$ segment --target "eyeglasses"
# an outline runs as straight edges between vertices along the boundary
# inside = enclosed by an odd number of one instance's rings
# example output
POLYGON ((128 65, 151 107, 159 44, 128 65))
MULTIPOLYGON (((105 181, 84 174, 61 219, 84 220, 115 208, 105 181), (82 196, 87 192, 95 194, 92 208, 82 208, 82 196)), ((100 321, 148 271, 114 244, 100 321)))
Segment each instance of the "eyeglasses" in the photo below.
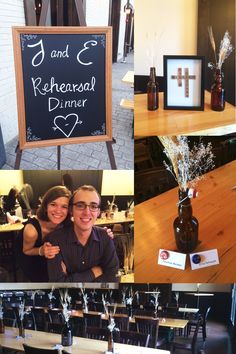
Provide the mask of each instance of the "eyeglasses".
POLYGON ((88 207, 90 211, 97 211, 100 207, 97 203, 93 203, 87 204, 84 202, 77 202, 72 204, 74 206, 75 206, 76 209, 81 210, 85 210, 86 208, 87 207, 88 207))

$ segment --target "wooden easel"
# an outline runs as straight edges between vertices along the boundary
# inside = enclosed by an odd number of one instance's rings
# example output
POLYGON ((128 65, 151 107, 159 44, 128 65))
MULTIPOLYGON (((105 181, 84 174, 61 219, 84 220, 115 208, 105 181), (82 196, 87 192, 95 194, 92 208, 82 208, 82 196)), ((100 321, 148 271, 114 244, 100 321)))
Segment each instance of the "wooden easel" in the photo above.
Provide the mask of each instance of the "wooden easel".
MULTIPOLYGON (((86 26, 85 13, 84 15, 82 0, 74 0, 78 17, 79 25, 80 26, 86 26)), ((113 138, 112 137, 112 141, 106 141, 106 145, 110 162, 111 168, 113 169, 117 169, 114 153, 112 144, 113 145, 117 141, 113 138)), ((50 0, 42 0, 42 5, 40 17, 39 22, 39 26, 44 26, 46 25, 46 21, 49 5, 50 0)), ((16 152, 15 169, 19 169, 22 155, 22 149, 20 149, 19 143, 18 141, 17 146, 15 152, 16 152)), ((60 170, 61 158, 61 145, 57 145, 57 169, 60 170)), ((25 11, 29 14, 33 13, 34 10, 35 12, 34 6, 32 1, 27 3, 26 6, 25 11)), ((35 17, 33 20, 33 16, 30 16, 30 21, 33 21, 32 25, 33 25, 37 24, 36 23, 35 17)))

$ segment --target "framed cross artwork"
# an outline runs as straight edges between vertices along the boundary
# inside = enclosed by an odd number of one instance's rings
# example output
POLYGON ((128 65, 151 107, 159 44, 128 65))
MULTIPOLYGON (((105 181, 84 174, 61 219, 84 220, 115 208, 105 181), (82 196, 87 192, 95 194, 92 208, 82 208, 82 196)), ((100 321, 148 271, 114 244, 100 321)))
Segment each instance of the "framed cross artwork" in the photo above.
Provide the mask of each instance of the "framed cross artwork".
POLYGON ((164 109, 195 110, 204 110, 204 57, 200 56, 194 56, 166 55, 164 58, 164 109))

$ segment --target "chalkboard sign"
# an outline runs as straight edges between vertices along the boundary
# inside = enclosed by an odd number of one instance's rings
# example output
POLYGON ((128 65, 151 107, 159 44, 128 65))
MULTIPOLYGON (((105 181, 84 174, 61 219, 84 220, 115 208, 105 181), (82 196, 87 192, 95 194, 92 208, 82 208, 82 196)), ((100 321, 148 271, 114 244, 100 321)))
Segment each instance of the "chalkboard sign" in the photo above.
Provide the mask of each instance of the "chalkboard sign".
POLYGON ((111 49, 111 27, 13 27, 13 35, 15 62, 16 76, 20 148, 35 147, 85 142, 112 141, 112 111, 111 104, 112 100, 111 71, 112 56, 111 49))

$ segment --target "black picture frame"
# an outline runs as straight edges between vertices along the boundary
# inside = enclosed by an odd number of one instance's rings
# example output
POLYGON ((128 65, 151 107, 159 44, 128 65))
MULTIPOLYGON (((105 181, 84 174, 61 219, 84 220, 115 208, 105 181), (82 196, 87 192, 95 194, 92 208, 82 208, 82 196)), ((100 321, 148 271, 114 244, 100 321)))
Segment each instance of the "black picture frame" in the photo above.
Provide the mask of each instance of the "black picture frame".
POLYGON ((205 56, 179 55, 165 55, 163 59, 164 61, 164 109, 181 110, 204 110, 204 87, 205 65, 205 56))

